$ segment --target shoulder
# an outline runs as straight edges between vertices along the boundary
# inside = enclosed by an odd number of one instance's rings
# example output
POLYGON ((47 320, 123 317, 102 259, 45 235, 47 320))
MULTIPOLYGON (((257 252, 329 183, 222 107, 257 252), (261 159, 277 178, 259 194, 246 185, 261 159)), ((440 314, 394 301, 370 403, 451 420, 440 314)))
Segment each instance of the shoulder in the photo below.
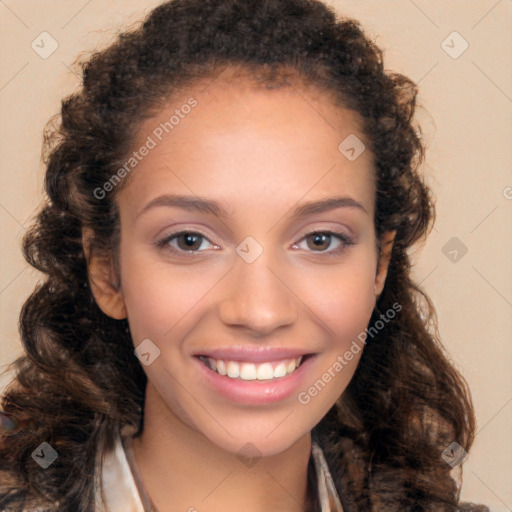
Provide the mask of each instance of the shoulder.
POLYGON ((490 512, 490 509, 486 506, 481 504, 477 504, 466 502, 462 502, 458 504, 457 512, 490 512))

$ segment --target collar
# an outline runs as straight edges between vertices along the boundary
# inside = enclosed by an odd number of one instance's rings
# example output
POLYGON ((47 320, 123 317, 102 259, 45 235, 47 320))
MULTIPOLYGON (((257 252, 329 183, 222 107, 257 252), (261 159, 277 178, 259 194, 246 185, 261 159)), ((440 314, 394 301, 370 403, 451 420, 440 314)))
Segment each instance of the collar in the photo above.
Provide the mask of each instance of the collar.
MULTIPOLYGON (((121 437, 118 430, 115 437, 114 449, 104 455, 102 478, 105 503, 109 512, 156 512, 145 493, 141 482, 134 465, 130 444, 130 437, 121 437)), ((320 508, 319 512, 344 512, 321 447, 313 440, 311 455, 313 459, 317 477, 320 508)), ((99 501, 97 496, 97 509, 100 510, 99 501)))

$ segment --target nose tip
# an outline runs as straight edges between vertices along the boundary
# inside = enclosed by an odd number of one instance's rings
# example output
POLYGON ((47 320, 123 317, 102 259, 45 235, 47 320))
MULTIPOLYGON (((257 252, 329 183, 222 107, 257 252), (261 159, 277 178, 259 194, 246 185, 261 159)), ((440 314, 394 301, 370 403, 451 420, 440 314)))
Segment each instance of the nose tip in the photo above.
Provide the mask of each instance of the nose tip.
POLYGON ((268 260, 262 255, 250 264, 240 258, 236 263, 228 284, 224 300, 220 303, 219 312, 221 319, 226 325, 247 327, 256 336, 265 335, 280 327, 293 324, 297 318, 297 305, 293 294, 285 283, 284 275, 270 267, 268 260))

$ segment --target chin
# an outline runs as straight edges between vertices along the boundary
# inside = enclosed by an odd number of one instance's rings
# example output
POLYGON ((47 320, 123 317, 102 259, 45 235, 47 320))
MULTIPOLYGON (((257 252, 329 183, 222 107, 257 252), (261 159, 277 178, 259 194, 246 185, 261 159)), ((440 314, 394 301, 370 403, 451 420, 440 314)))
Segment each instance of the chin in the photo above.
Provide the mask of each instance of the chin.
POLYGON ((255 459, 263 457, 269 457, 283 453, 305 437, 310 434, 309 430, 292 433, 286 430, 280 435, 268 435, 268 432, 261 432, 259 435, 254 433, 249 436, 242 433, 238 435, 235 433, 232 438, 228 435, 220 436, 208 436, 208 439, 218 447, 237 456, 242 460, 249 459, 255 459))
POLYGON ((301 406, 302 410, 295 408, 287 410, 280 410, 278 414, 272 414, 266 417, 264 411, 242 418, 234 418, 228 422, 224 422, 221 426, 213 420, 206 425, 204 421, 193 429, 221 449, 241 457, 249 456, 260 457, 270 457, 284 452, 300 441, 305 441, 309 436, 313 427, 321 420, 321 416, 313 418, 310 410, 306 407, 301 406))

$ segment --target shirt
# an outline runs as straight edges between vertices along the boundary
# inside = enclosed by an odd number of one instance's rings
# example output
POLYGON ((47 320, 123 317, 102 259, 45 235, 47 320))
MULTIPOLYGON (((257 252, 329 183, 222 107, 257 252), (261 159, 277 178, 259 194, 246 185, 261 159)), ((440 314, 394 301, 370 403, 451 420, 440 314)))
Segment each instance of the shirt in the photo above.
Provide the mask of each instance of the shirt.
MULTIPOLYGON (((135 466, 130 444, 131 437, 127 436, 122 437, 118 432, 115 440, 114 449, 105 454, 102 475, 102 479, 105 498, 106 512, 151 512, 155 510, 145 492, 135 466)), ((318 495, 320 506, 320 512, 344 512, 322 450, 318 444, 312 441, 312 455, 317 476, 318 486, 318 495)), ((104 511, 99 505, 99 492, 96 493, 97 512, 104 511)))
MULTIPOLYGON (((135 466, 130 445, 131 436, 121 436, 117 430, 113 450, 105 454, 102 475, 106 509, 100 507, 99 494, 96 491, 96 512, 156 512, 144 490, 135 466)), ((319 512, 344 512, 341 502, 322 450, 316 442, 312 440, 312 449, 311 454, 316 472, 318 485, 317 489, 320 506, 319 512)), ((458 504, 457 512, 490 512, 489 508, 484 505, 465 502, 458 504)))

